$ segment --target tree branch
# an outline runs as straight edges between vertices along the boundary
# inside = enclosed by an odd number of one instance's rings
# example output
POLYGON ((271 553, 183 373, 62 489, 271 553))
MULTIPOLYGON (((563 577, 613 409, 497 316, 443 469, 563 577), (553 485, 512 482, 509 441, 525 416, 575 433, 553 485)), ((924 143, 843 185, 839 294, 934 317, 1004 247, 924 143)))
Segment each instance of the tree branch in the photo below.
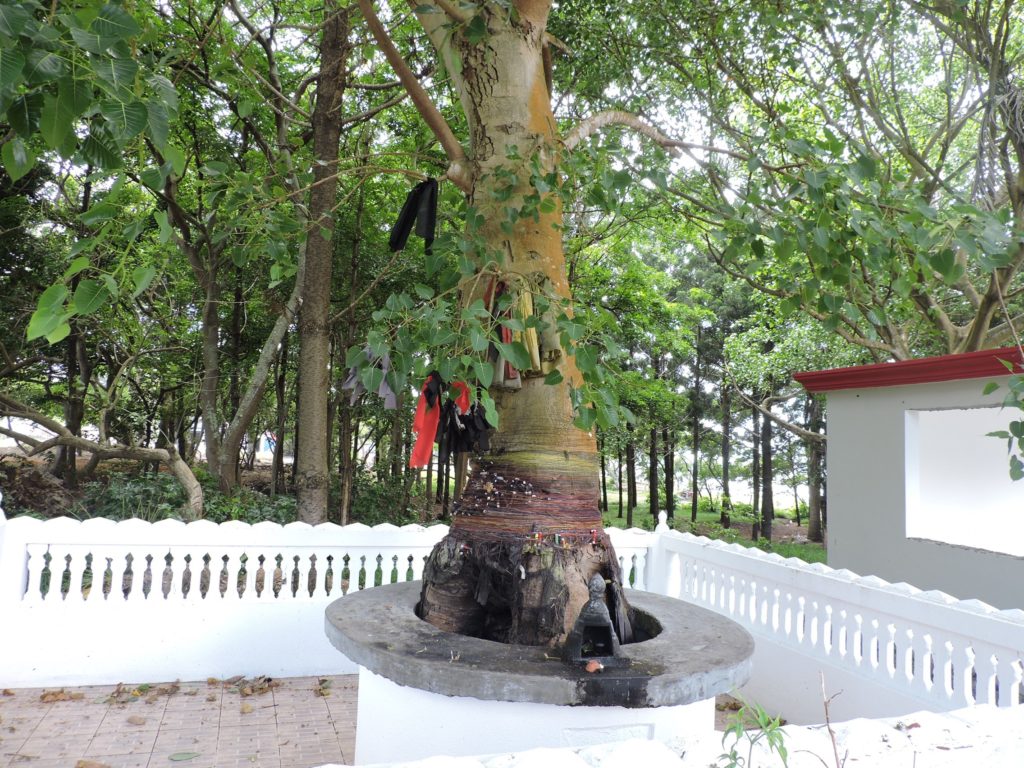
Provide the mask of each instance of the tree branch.
POLYGON ((0 414, 32 421, 56 436, 45 440, 40 440, 0 425, 0 433, 32 447, 31 456, 58 445, 71 446, 92 454, 100 458, 121 458, 140 461, 158 461, 166 464, 187 493, 190 520, 203 517, 203 494, 201 486, 190 469, 173 448, 145 448, 137 446, 118 446, 104 445, 75 435, 64 425, 44 415, 28 405, 5 393, 0 392, 0 414))
POLYGON ((449 161, 447 178, 466 193, 472 190, 472 180, 468 161, 463 148, 456 138, 450 127, 397 49, 374 11, 371 0, 357 0, 366 22, 380 49, 410 96, 417 110, 440 143, 449 161))

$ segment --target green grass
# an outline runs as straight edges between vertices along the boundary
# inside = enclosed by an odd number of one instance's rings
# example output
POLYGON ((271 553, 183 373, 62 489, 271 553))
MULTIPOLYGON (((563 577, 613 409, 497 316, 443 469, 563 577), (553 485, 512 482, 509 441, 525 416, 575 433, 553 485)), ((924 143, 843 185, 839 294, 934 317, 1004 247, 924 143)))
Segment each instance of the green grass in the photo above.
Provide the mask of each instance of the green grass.
MULTIPOLYGON (((701 504, 695 525, 690 523, 690 507, 687 503, 683 508, 677 508, 675 512, 674 529, 749 547, 753 547, 788 558, 793 557, 812 563, 818 562, 825 563, 828 555, 823 544, 810 542, 780 541, 767 542, 763 540, 754 543, 750 537, 753 520, 751 515, 733 514, 731 528, 721 527, 719 513, 710 511, 706 504, 701 504)), ((602 515, 605 527, 627 528, 625 514, 619 519, 617 503, 612 503, 613 497, 609 493, 610 511, 602 515)), ((652 518, 647 507, 640 506, 633 512, 633 527, 652 531, 656 523, 652 518)), ((776 517, 795 520, 794 509, 776 510, 776 517)), ((806 531, 806 515, 801 515, 801 527, 806 531)))

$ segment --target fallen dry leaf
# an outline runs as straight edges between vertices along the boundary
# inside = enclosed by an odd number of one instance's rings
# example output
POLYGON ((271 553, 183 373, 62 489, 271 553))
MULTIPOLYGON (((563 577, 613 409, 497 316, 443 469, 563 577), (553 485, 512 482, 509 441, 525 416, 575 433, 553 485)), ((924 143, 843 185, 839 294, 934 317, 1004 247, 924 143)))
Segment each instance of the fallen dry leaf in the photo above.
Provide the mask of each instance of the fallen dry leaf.
POLYGON ((196 752, 180 752, 169 755, 169 760, 179 762, 188 761, 200 756, 200 753, 196 752))
POLYGON ((241 714, 248 714, 253 712, 253 706, 247 702, 246 702, 241 705, 240 710, 241 714))
POLYGON ((214 694, 208 694, 206 698, 207 703, 208 702, 213 702, 217 700, 217 696, 214 694))
POLYGON ((79 759, 75 764, 75 768, 111 768, 108 764, 86 759, 79 759))
POLYGON ((40 701, 43 703, 50 703, 71 700, 72 696, 62 688, 61 689, 49 691, 44 690, 40 697, 40 701))
POLYGON ((313 691, 315 696, 325 697, 330 696, 330 689, 332 681, 328 678, 319 678, 317 683, 314 687, 313 691))
POLYGON ((136 715, 132 715, 127 718, 127 723, 134 725, 143 725, 147 722, 146 718, 136 715))

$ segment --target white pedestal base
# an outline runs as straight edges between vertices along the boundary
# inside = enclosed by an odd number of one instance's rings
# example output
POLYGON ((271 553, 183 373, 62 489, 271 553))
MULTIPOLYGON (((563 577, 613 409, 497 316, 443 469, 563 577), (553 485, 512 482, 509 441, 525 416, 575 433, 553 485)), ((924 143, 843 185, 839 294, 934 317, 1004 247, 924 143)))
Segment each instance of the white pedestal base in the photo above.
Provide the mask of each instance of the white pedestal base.
POLYGON ((644 708, 567 706, 518 702, 497 701, 438 694, 399 685, 360 666, 355 763, 372 763, 414 760, 436 755, 469 756, 544 747, 581 746, 637 738, 673 742, 708 733, 714 729, 714 698, 684 705, 644 708))

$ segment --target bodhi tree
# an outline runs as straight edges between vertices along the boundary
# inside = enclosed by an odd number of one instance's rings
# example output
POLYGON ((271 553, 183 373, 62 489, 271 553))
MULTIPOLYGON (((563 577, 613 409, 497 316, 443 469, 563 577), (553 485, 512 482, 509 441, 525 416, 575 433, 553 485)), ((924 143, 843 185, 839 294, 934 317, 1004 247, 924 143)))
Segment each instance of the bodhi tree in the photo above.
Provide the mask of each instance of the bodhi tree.
POLYGON ((595 573, 607 577, 621 636, 628 637, 628 609, 622 600, 617 560, 603 529, 599 506, 598 460, 593 425, 607 426, 616 420, 614 397, 600 383, 602 372, 595 346, 585 343, 583 326, 572 319, 562 239, 561 164, 575 145, 607 121, 583 120, 563 141, 551 108, 551 39, 546 32, 551 0, 520 0, 460 6, 441 0, 413 5, 415 16, 429 38, 461 104, 468 136, 463 144, 406 65, 369 0, 358 2, 378 45, 444 149, 449 164, 444 178, 465 194, 465 230, 455 247, 459 265, 457 322, 472 341, 467 349, 436 350, 434 360, 445 358, 444 376, 478 383, 478 397, 497 426, 487 458, 474 464, 449 532, 427 560, 420 614, 441 629, 525 644, 556 644, 565 638, 588 596, 587 582, 595 573), (487 354, 491 345, 523 374, 515 391, 497 386, 487 354), (523 337, 523 341, 492 335, 493 312, 502 326, 523 337), (532 332, 539 334, 541 360, 531 355, 527 341, 532 332))

